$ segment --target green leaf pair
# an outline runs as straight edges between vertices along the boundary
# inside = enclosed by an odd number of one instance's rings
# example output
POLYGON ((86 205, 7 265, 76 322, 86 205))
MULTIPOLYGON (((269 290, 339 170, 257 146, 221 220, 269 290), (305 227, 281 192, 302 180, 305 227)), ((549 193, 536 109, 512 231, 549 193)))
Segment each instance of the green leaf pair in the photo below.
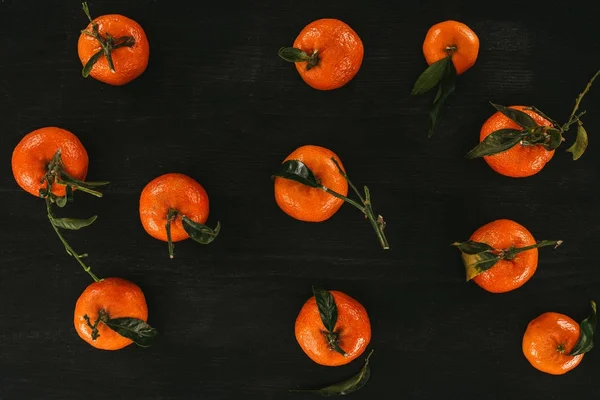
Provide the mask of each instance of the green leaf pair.
POLYGON ((469 240, 465 242, 456 242, 452 244, 461 251, 461 255, 466 272, 466 280, 468 281, 491 268, 500 260, 513 260, 519 253, 536 248, 551 246, 557 247, 562 244, 562 240, 554 241, 544 240, 532 245, 518 248, 513 246, 505 250, 501 250, 495 249, 491 246, 485 243, 469 240))
POLYGON ((415 95, 423 94, 438 86, 438 89, 430 113, 431 124, 429 130, 428 137, 431 137, 439 123, 440 119, 442 106, 455 89, 456 71, 450 55, 430 65, 418 78, 410 94, 415 95))

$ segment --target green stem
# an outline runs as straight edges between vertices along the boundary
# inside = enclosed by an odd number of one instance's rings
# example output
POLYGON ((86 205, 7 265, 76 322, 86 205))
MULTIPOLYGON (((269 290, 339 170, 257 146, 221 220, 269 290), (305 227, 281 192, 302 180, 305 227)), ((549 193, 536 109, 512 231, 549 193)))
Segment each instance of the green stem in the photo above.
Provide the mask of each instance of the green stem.
POLYGON ((506 260, 510 260, 514 259, 516 255, 522 252, 536 248, 539 248, 549 246, 554 246, 555 248, 559 246, 563 243, 562 240, 555 241, 551 241, 545 240, 532 245, 519 248, 510 248, 507 250, 501 252, 500 257, 506 260))
POLYGON ((378 238, 383 249, 389 249, 389 244, 384 232, 385 224, 382 216, 376 216, 373 210, 371 201, 370 192, 367 186, 364 186, 365 198, 363 198, 358 190, 341 167, 335 158, 332 157, 331 159, 337 167, 338 171, 344 178, 357 195, 364 206, 359 205, 358 203, 327 188, 324 188, 325 191, 347 202, 360 210, 367 218, 375 231, 378 238))
POLYGON ((46 200, 47 214, 49 220, 53 228, 66 250, 69 255, 73 256, 82 267, 92 278, 96 282, 102 281, 92 272, 90 267, 85 264, 82 260, 85 254, 80 255, 76 253, 64 238, 57 227, 53 223, 54 218, 51 207, 50 195, 44 199, 46 200))
POLYGON ((580 93, 575 102, 575 105, 569 118, 568 122, 563 125, 562 130, 567 131, 572 124, 578 120, 579 116, 576 117, 575 115, 579 107, 580 103, 585 95, 590 89, 594 81, 600 74, 600 69, 596 73, 587 84, 585 88, 582 93, 580 93))
POLYGON ((380 215, 376 217, 372 207, 370 196, 370 192, 367 186, 364 186, 365 193, 366 197, 365 206, 367 213, 367 217, 374 229, 378 238, 383 249, 389 249, 389 244, 386 237, 384 231, 385 223, 380 215))
POLYGON ((366 209, 360 205, 360 204, 353 200, 334 191, 324 186, 319 187, 324 191, 335 197, 336 197, 352 205, 358 209, 364 214, 366 215, 366 209))
POLYGON ((325 337, 330 349, 337 352, 342 355, 347 357, 347 353, 340 347, 339 342, 339 333, 335 332, 331 332, 325 331, 322 333, 326 336, 325 337))
POLYGON ((174 245, 172 241, 171 232, 171 224, 173 220, 177 217, 178 213, 178 211, 170 208, 167 217, 167 222, 165 227, 168 241, 168 248, 170 260, 174 258, 174 245))

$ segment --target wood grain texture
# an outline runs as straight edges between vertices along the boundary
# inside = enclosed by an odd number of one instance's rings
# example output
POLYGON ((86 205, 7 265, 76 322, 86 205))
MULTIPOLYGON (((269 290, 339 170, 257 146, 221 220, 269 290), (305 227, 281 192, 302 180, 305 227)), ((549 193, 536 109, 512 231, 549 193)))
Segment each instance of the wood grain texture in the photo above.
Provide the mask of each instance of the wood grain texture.
POLYGON ((349 293, 367 308, 373 325, 372 381, 352 399, 432 399, 439 398, 534 399, 597 398, 600 394, 596 381, 600 352, 592 350, 577 369, 558 379, 532 369, 521 353, 521 337, 529 320, 546 311, 562 312, 579 321, 587 315, 589 299, 600 301, 600 278, 596 248, 600 234, 599 146, 593 133, 600 132, 600 85, 592 90, 583 102, 591 146, 577 163, 562 148, 539 175, 518 181, 497 175, 481 160, 468 161, 462 156, 477 143, 480 126, 493 111, 488 101, 504 104, 534 104, 558 120, 567 118, 578 93, 600 65, 596 18, 586 7, 506 0, 500 5, 446 1, 391 2, 387 1, 250 0, 230 2, 91 1, 92 14, 122 13, 138 21, 146 31, 151 47, 149 69, 137 80, 121 88, 82 78, 75 46, 86 20, 77 1, 1 0, 0 5, 0 193, 0 399, 134 398, 139 399, 309 399, 313 396, 287 393, 287 389, 332 383, 359 371, 361 359, 339 369, 317 366, 304 355, 293 337, 294 321, 313 284, 349 293), (90 155, 89 179, 112 181, 101 200, 78 194, 69 216, 100 215, 92 227, 67 236, 76 250, 90 253, 89 260, 98 276, 120 276, 138 283, 147 295, 151 323, 161 334, 154 348, 129 347, 119 352, 99 352, 80 340, 71 326, 75 300, 91 280, 63 250, 45 218, 43 202, 21 191, 13 180, 9 162, 13 148, 28 131, 48 125, 62 126, 78 135, 90 155), (354 182, 371 188, 376 209, 386 217, 391 251, 381 251, 369 224, 347 205, 328 222, 317 225, 289 219, 275 204, 270 174, 292 149, 305 144, 318 144, 336 151, 354 182), (464 271, 453 241, 466 240, 477 227, 496 218, 511 218, 526 226, 537 239, 563 239, 565 244, 556 250, 541 249, 539 271, 522 289, 496 296, 464 282, 464 271), (151 179, 168 171, 189 174, 206 187, 212 204, 209 225, 221 220, 222 235, 208 247, 187 241, 176 245, 176 259, 169 261, 166 245, 149 237, 142 229, 137 210, 140 191, 151 179), (332 92, 317 92, 303 83, 293 67, 276 57, 279 46, 290 45, 305 24, 322 17, 336 17, 348 23, 363 39, 366 55, 360 72, 348 86, 332 92), (420 45, 431 24, 454 18, 471 26, 482 40, 478 63, 458 79, 456 92, 449 101, 435 138, 427 140, 429 96, 410 97, 411 86, 425 67, 420 45))

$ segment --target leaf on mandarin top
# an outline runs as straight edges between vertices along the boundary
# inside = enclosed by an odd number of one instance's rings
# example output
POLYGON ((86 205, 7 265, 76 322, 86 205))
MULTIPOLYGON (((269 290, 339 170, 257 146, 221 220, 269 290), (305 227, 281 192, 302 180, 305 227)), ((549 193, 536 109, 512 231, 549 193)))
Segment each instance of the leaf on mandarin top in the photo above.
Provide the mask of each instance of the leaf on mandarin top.
POLYGON ((413 88, 410 95, 422 94, 427 92, 437 85, 442 79, 446 73, 447 65, 450 61, 450 57, 445 57, 430 65, 419 77, 415 83, 413 88))
POLYGON ((488 251, 494 250, 494 248, 485 243, 477 242, 470 240, 460 243, 456 242, 452 244, 457 247, 461 252, 472 255, 472 254, 476 254, 488 251))
POLYGON ((105 324, 120 335, 129 339, 130 339, 139 346, 144 347, 149 347, 157 334, 157 330, 142 320, 135 318, 125 317, 127 318, 115 318, 104 321, 105 324))
POLYGON ((596 302, 591 301, 592 313, 585 319, 580 323, 580 335, 578 341, 569 354, 571 356, 582 354, 590 351, 594 346, 594 336, 597 324, 596 302))
POLYGON ((524 128, 532 128, 538 126, 532 117, 522 111, 496 104, 490 102, 490 104, 500 112, 513 121, 519 125, 524 128))
POLYGON ((460 242, 453 243, 461 252, 461 256, 466 272, 466 280, 468 281, 491 268, 500 260, 499 256, 493 253, 494 248, 484 243, 468 240, 470 241, 459 243, 460 242))
POLYGON ((278 52, 279 57, 289 62, 302 62, 311 60, 309 55, 305 52, 297 48, 291 47, 281 47, 278 52))
POLYGON ((290 392, 305 392, 319 394, 322 396, 327 397, 341 395, 346 395, 355 392, 364 387, 370 378, 371 372, 369 361, 372 354, 373 354, 373 349, 371 351, 365 360, 364 364, 359 373, 354 376, 353 377, 339 383, 328 386, 320 389, 308 390, 290 390, 290 392))
POLYGON ((579 123, 575 142, 565 151, 572 153, 573 160, 578 160, 582 156, 586 149, 588 145, 588 136, 586 131, 581 123, 579 123))
POLYGON ((85 65, 82 70, 82 75, 85 79, 86 78, 88 77, 93 67, 103 54, 104 52, 105 51, 101 49, 92 56, 85 65))
POLYGON ((313 287, 313 292, 323 325, 324 325, 328 332, 334 332, 335 326, 337 322, 338 316, 338 312, 336 304, 333 295, 329 291, 313 287))
POLYGON ((97 219, 97 214, 87 219, 63 218, 52 218, 51 220, 52 224, 59 228, 71 230, 78 230, 81 228, 86 227, 90 225, 97 219))
POLYGON ((441 110, 448 97, 455 91, 456 70, 453 63, 448 56, 448 62, 443 76, 437 91, 430 114, 431 123, 430 128, 428 133, 428 137, 431 138, 441 118, 441 110))
POLYGON ((466 154, 466 158, 471 159, 496 154, 507 150, 518 144, 527 134, 527 132, 514 129, 500 129, 490 134, 474 148, 466 154))
POLYGON ((293 180, 302 184, 315 188, 320 188, 321 186, 314 175, 312 171, 302 162, 298 160, 290 160, 284 162, 281 166, 278 172, 275 173, 274 176, 283 178, 293 180))
POLYGON ((184 229, 193 240, 199 243, 204 244, 208 244, 212 242, 218 235, 220 231, 220 222, 218 222, 214 230, 202 224, 195 222, 184 216, 182 218, 182 224, 184 229))

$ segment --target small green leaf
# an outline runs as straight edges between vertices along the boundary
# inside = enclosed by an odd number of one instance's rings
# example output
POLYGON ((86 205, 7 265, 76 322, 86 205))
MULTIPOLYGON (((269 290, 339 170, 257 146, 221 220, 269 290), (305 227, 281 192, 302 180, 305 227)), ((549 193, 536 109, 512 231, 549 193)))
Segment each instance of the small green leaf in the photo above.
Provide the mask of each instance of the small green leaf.
POLYGON ((431 125, 428 133, 428 137, 431 138, 441 118, 441 110, 446 101, 455 90, 456 70, 453 63, 449 60, 446 66, 445 73, 441 80, 432 108, 430 112, 431 125))
POLYGON ((474 148, 466 154, 466 158, 473 159, 479 157, 496 154, 507 150, 518 144, 529 132, 512 129, 500 129, 490 134, 474 148))
POLYGON ((212 242, 218 235, 220 231, 220 222, 218 222, 214 230, 205 225, 195 222, 183 215, 182 220, 183 228, 193 240, 199 243, 204 244, 208 244, 212 242))
POLYGON ((328 332, 333 333, 336 325, 338 316, 338 312, 336 304, 333 296, 329 291, 313 287, 313 293, 315 297, 318 308, 322 322, 328 332))
POLYGON ((549 139, 545 144, 544 142, 544 146, 548 151, 554 150, 559 147, 562 143, 563 139, 562 135, 560 131, 556 129, 551 128, 547 130, 547 136, 549 139))
POLYGON ((500 112, 513 121, 519 125, 524 128, 533 128, 538 126, 532 117, 522 111, 496 104, 490 102, 490 104, 500 112))
POLYGON ((491 268, 502 258, 493 252, 494 248, 485 243, 477 242, 470 240, 462 243, 457 242, 453 243, 461 252, 461 256, 466 272, 466 280, 468 281, 491 268))
POLYGON ((62 208, 66 205, 68 200, 66 195, 64 196, 60 196, 60 197, 52 195, 55 203, 60 207, 62 208))
POLYGON ((71 230, 78 230, 81 228, 86 227, 90 225, 97 219, 97 214, 87 219, 62 218, 54 218, 51 220, 52 224, 59 228, 71 230))
POLYGON ((327 397, 341 395, 346 395, 355 392, 364 387, 370 378, 371 372, 369 361, 370 358, 373 353, 373 349, 371 351, 365 360, 364 364, 359 373, 351 378, 342 382, 319 389, 313 390, 290 390, 290 392, 305 392, 319 394, 322 396, 327 397))
POLYGON ((445 75, 448 63, 451 63, 450 57, 445 57, 430 65, 419 77, 415 83, 413 88, 410 95, 422 94, 427 92, 437 85, 442 79, 445 75))
POLYGON ((275 173, 274 176, 283 178, 293 180, 302 184, 315 188, 320 188, 321 186, 314 175, 312 171, 302 162, 298 160, 290 160, 283 163, 280 168, 278 172, 275 173))
POLYGON ((310 56, 305 52, 299 49, 292 47, 281 47, 278 52, 279 57, 280 57, 286 61, 291 62, 302 62, 310 60, 310 56))
POLYGON ((477 242, 470 240, 460 243, 456 242, 452 244, 457 247, 463 253, 471 255, 493 250, 494 248, 485 243, 477 242))
POLYGON ((482 253, 471 255, 464 253, 462 253, 461 257, 464 264, 466 273, 466 280, 468 281, 472 279, 478 275, 488 270, 494 266, 500 259, 500 257, 490 252, 482 252, 482 253))
POLYGON ((92 56, 85 65, 82 70, 82 75, 85 79, 86 78, 88 77, 93 67, 103 54, 105 50, 101 49, 92 56))
POLYGON ((580 323, 580 335, 578 341, 574 347, 568 355, 572 356, 583 354, 590 351, 594 346, 594 336, 597 324, 596 302, 591 301, 592 313, 585 319, 580 323))
POLYGON ((149 347, 157 334, 157 330, 153 328, 144 321, 136 318, 114 318, 103 322, 109 327, 120 335, 129 339, 130 339, 139 346, 144 347, 149 347))
POLYGON ((572 153, 573 160, 578 160, 582 156, 586 149, 588 145, 588 136, 586 131, 581 123, 579 123, 575 142, 565 151, 572 153))

